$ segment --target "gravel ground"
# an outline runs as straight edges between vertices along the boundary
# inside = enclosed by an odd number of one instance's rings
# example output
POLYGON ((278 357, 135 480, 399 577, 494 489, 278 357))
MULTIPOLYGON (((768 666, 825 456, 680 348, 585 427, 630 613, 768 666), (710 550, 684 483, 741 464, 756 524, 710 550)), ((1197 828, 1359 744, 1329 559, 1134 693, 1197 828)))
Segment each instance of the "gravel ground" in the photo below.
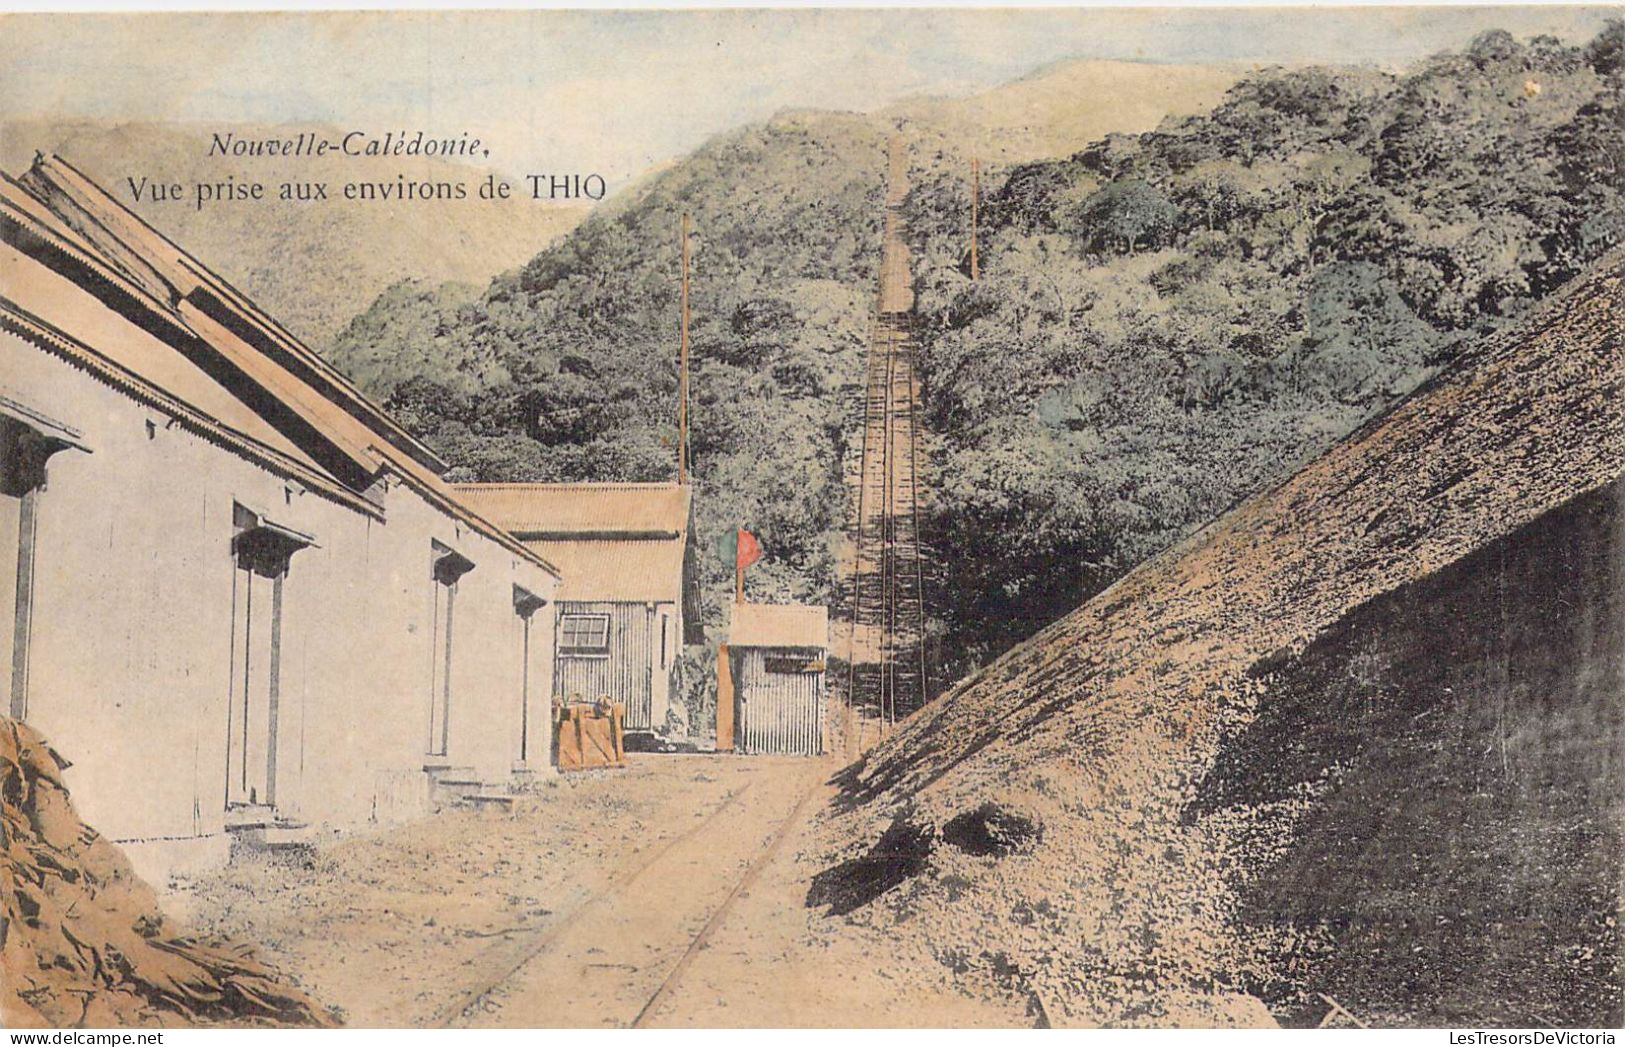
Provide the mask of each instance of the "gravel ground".
POLYGON ((974 975, 959 978, 927 954, 900 950, 894 941, 805 907, 807 884, 816 869, 804 846, 813 815, 830 795, 831 763, 708 755, 633 755, 629 769, 552 778, 513 815, 455 811, 325 846, 300 858, 243 862, 171 887, 164 907, 192 927, 256 942, 262 954, 356 1027, 417 1027, 435 1024, 568 1027, 629 1025, 682 958, 799 799, 808 800, 748 889, 736 894, 707 947, 695 951, 646 1024, 722 1026, 1031 1025, 1026 1000, 974 975))

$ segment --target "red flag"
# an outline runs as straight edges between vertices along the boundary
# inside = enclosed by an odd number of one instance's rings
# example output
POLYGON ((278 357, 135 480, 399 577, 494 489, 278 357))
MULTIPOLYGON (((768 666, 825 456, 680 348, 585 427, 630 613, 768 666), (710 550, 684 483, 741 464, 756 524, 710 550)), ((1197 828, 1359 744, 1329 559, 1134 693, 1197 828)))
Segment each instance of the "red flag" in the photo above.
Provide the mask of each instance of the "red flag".
POLYGON ((757 539, 749 532, 740 527, 738 531, 737 541, 736 564, 738 570, 742 571, 762 558, 762 549, 757 539))

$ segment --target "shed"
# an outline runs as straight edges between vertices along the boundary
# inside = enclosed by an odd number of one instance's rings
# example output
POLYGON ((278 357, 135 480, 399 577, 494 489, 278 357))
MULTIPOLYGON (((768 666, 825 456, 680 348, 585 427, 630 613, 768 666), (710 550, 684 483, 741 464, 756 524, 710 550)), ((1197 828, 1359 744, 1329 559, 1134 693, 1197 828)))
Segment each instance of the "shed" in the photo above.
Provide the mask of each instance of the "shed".
POLYGON ((720 659, 718 747, 750 754, 820 755, 824 750, 825 707, 825 663, 828 645, 828 611, 824 606, 734 604, 728 642, 724 647, 725 656, 720 659))
POLYGON ((557 696, 591 701, 605 695, 624 704, 628 732, 665 730, 682 644, 703 642, 694 573, 690 487, 668 483, 483 483, 458 485, 457 492, 465 502, 559 569, 564 578, 557 595, 554 685, 557 696))

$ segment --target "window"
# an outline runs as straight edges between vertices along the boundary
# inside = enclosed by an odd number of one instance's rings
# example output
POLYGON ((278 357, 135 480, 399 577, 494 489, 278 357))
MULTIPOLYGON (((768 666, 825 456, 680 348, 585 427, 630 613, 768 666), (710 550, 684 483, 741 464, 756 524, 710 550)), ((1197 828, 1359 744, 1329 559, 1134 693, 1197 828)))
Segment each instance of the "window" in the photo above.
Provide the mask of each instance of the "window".
POLYGON ((0 687, 8 691, 10 716, 26 720, 29 639, 34 591, 35 550, 40 498, 45 483, 47 460, 54 454, 70 446, 85 450, 78 433, 0 395, 0 687))
POLYGON ((610 618, 609 614, 590 614, 570 613, 561 616, 559 626, 559 648, 561 654, 573 656, 607 656, 609 652, 609 640, 610 618))
POLYGON ((799 675, 822 673, 825 669, 825 663, 815 655, 800 656, 796 655, 766 655, 764 659, 764 668, 766 672, 774 674, 799 675))
POLYGON ((663 613, 661 617, 660 640, 660 662, 662 669, 669 666, 668 653, 669 615, 663 613))
MULTIPOLYGON (((11 485, 9 481, 0 486, 0 685, 7 689, 11 717, 21 720, 27 717, 26 690, 27 653, 39 492, 37 487, 16 488, 11 485)), ((5 464, 9 468, 11 461, 9 456, 5 464)))

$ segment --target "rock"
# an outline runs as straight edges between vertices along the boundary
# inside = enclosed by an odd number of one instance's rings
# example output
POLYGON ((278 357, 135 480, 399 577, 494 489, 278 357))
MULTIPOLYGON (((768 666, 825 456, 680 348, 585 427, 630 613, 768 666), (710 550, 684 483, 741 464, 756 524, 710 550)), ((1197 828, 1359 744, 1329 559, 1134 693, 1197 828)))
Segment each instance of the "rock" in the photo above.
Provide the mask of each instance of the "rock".
POLYGON ((28 725, 0 716, 0 831, 11 875, 0 882, 0 967, 10 976, 0 995, 0 1023, 8 1027, 37 1026, 168 1024, 169 1019, 244 1019, 279 1025, 332 1025, 333 1016, 285 982, 275 970, 254 960, 247 947, 182 937, 169 931, 151 889, 135 877, 124 854, 79 819, 59 773, 65 764, 28 725))

